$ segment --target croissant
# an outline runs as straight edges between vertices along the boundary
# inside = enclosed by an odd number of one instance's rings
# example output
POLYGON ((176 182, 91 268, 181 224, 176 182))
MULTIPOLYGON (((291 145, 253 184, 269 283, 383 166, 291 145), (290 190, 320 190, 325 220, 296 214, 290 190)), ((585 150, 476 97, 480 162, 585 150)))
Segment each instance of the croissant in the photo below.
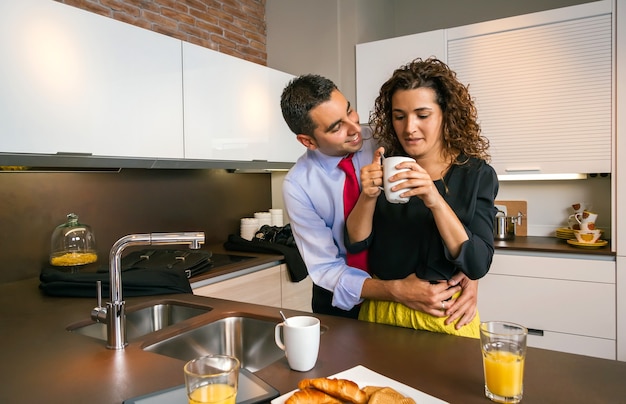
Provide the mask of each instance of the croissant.
POLYGON ((310 388, 305 388, 297 391, 288 398, 285 402, 285 404, 341 404, 341 401, 327 394, 322 391, 310 388))
POLYGON ((413 399, 404 397, 402 394, 393 389, 389 387, 370 386, 366 386, 361 389, 367 396, 368 404, 396 404, 400 403, 405 404, 415 404, 413 399))
POLYGON ((381 388, 376 388, 372 393, 368 399, 368 404, 415 404, 415 401, 411 398, 405 397, 400 393, 393 389, 389 387, 385 387, 381 388))
POLYGON ((368 401, 368 397, 366 393, 360 390, 359 386, 354 382, 349 380, 341 379, 317 378, 313 379, 303 379, 298 384, 299 389, 315 388, 344 401, 355 404, 366 404, 368 401))

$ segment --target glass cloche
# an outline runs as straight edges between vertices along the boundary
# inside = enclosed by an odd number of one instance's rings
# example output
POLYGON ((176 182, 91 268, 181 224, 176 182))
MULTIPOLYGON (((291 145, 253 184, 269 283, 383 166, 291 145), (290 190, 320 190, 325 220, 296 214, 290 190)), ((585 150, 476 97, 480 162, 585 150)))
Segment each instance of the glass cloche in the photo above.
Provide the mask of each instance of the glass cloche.
POLYGON ((94 234, 89 225, 78 223, 78 215, 71 213, 67 215, 67 221, 54 229, 51 239, 51 246, 50 263, 54 266, 65 266, 63 267, 86 265, 97 261, 96 243, 94 234))

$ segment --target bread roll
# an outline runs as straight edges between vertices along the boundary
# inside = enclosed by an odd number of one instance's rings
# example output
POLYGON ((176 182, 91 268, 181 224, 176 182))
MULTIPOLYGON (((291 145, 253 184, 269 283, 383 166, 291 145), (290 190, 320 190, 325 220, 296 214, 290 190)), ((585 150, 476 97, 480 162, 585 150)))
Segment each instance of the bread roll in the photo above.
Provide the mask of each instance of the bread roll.
POLYGON ((404 397, 402 394, 393 389, 389 387, 385 387, 381 388, 376 388, 375 390, 371 390, 372 393, 368 401, 369 404, 416 404, 414 400, 411 398, 404 397))
POLYGON ((298 384, 299 390, 287 399, 285 404, 341 404, 345 403, 360 404, 416 404, 414 400, 403 395, 397 391, 390 387, 366 386, 361 390, 355 382, 345 379, 314 378, 316 379, 303 379, 298 384))
POLYGON ((285 402, 285 404, 342 404, 341 401, 319 390, 314 389, 310 388, 306 388, 297 391, 288 398, 285 402))
POLYGON ((366 404, 368 400, 367 394, 360 390, 359 386, 354 382, 349 380, 341 379, 316 378, 314 379, 304 379, 299 382, 298 386, 300 389, 313 388, 320 390, 334 397, 353 404, 366 404))

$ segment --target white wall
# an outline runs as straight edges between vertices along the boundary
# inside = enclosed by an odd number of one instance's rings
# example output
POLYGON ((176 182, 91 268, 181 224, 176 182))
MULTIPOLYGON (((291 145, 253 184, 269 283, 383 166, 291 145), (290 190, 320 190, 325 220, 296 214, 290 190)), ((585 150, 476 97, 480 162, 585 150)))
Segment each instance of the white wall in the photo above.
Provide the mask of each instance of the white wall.
POLYGON ((569 6, 590 2, 595 0, 534 0, 514 1, 492 0, 448 0, 426 1, 404 0, 393 0, 394 10, 395 36, 399 36, 445 28, 453 27, 518 15, 569 6))
POLYGON ((356 44, 443 28, 447 28, 495 19, 589 2, 594 0, 536 0, 514 1, 490 0, 441 0, 428 2, 409 0, 266 0, 267 46, 267 63, 270 67, 296 75, 311 73, 324 75, 336 83, 349 100, 356 100, 355 49, 356 44))

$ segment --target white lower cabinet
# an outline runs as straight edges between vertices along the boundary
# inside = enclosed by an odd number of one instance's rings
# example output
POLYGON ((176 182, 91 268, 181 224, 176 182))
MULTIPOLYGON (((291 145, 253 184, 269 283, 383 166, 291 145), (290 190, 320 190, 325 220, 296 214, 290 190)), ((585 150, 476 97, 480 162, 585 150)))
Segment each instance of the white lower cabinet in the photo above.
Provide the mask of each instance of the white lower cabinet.
POLYGON ((311 302, 312 298, 312 282, 310 276, 299 282, 291 282, 288 271, 287 266, 283 263, 281 267, 282 307, 286 309, 300 310, 301 311, 312 312, 311 302))
POLYGON ((290 282, 288 271, 285 263, 269 268, 193 289, 194 294, 204 296, 243 302, 311 312, 311 298, 312 290, 311 281, 309 277, 299 283, 290 282))
POLYGON ((590 259, 581 254, 571 257, 504 254, 496 253, 489 273, 480 280, 478 306, 482 321, 495 320, 511 321, 523 325, 529 329, 528 346, 611 359, 616 359, 616 308, 615 261, 609 257, 590 259))

